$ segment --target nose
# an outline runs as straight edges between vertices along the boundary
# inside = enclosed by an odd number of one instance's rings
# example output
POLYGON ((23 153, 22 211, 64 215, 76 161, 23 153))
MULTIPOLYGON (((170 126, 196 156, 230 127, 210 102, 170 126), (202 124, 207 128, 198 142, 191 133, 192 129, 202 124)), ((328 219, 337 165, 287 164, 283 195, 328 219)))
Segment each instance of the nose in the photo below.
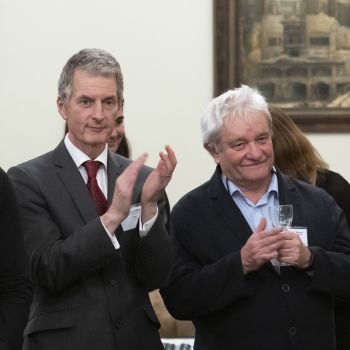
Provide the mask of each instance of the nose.
POLYGON ((257 143, 253 141, 248 144, 248 151, 247 156, 251 158, 252 159, 259 159, 262 153, 261 149, 260 148, 258 144, 257 146, 257 143))
POLYGON ((95 119, 99 119, 99 120, 104 118, 103 111, 103 106, 101 101, 96 101, 95 105, 94 116, 95 119))
POLYGON ((109 138, 112 140, 116 139, 118 136, 118 135, 117 131, 115 127, 113 127, 111 132, 109 138))

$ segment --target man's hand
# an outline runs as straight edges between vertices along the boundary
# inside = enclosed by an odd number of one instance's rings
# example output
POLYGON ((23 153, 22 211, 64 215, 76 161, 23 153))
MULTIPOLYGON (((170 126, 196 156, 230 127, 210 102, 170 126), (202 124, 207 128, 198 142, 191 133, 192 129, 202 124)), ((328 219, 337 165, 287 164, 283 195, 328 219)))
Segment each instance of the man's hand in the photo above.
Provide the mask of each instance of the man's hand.
POLYGON ((278 252, 281 246, 283 238, 281 236, 281 228, 276 228, 265 230, 266 226, 266 219, 262 218, 256 230, 249 238, 246 243, 241 250, 241 258, 243 269, 244 274, 251 272, 258 269, 264 264, 268 262, 272 259, 279 257, 278 252))
POLYGON ((290 231, 284 231, 280 233, 283 238, 283 241, 279 250, 278 251, 278 257, 277 257, 280 262, 295 266, 305 270, 309 265, 311 254, 310 250, 304 245, 299 236, 296 232, 290 231))
POLYGON ((157 203, 162 192, 170 181, 175 168, 177 163, 176 157, 174 152, 168 144, 165 148, 167 153, 159 152, 160 159, 157 166, 150 174, 147 178, 143 186, 141 197, 141 219, 142 223, 149 221, 155 215, 157 211, 157 203))
POLYGON ((133 191, 139 172, 141 168, 144 164, 147 158, 147 153, 143 154, 130 164, 116 180, 114 192, 112 202, 109 208, 103 216, 101 216, 101 220, 103 224, 109 232, 114 232, 119 225, 128 215, 130 210, 133 191))

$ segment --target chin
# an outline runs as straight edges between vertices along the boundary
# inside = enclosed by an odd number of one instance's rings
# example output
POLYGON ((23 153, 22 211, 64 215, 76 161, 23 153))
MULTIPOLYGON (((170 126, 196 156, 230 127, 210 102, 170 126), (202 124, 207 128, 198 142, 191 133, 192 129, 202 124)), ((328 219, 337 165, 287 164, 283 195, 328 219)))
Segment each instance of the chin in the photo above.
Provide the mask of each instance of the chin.
POLYGON ((246 178, 248 178, 253 181, 259 181, 267 179, 270 175, 270 170, 263 169, 265 170, 257 170, 253 171, 248 174, 246 174, 246 178))
POLYGON ((103 144, 107 143, 108 138, 107 134, 91 134, 89 138, 90 142, 96 144, 103 144))

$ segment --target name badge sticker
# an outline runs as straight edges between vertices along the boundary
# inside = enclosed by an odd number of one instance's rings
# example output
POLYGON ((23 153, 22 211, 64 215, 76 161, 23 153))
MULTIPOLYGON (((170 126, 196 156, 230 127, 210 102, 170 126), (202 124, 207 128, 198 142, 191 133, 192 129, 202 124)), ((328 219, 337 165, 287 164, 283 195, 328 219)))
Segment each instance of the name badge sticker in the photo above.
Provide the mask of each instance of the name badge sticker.
POLYGON ((124 231, 127 231, 135 228, 139 220, 140 215, 141 211, 141 206, 139 203, 131 206, 128 216, 121 222, 121 225, 124 231))
POLYGON ((305 227, 292 227, 288 230, 291 231, 296 232, 299 236, 304 245, 308 246, 308 241, 307 228, 305 227))

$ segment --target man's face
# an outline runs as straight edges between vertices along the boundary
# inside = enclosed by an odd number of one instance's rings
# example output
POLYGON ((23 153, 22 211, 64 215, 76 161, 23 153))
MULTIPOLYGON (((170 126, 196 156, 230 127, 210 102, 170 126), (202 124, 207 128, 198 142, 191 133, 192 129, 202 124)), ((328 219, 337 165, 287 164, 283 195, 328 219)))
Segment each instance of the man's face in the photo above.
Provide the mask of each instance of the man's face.
POLYGON ((273 147, 267 122, 265 115, 261 112, 253 112, 246 118, 226 119, 220 132, 220 140, 213 155, 215 162, 219 164, 225 176, 243 190, 260 190, 268 187, 271 177, 271 171, 274 159, 273 151, 273 147))
POLYGON ((111 132, 114 125, 118 110, 118 104, 116 92, 117 88, 116 80, 114 76, 107 76, 93 75, 80 69, 74 71, 72 93, 69 101, 65 102, 58 100, 58 109, 61 115, 67 122, 71 142, 83 152, 93 158, 99 155, 105 147, 108 137, 111 132))

